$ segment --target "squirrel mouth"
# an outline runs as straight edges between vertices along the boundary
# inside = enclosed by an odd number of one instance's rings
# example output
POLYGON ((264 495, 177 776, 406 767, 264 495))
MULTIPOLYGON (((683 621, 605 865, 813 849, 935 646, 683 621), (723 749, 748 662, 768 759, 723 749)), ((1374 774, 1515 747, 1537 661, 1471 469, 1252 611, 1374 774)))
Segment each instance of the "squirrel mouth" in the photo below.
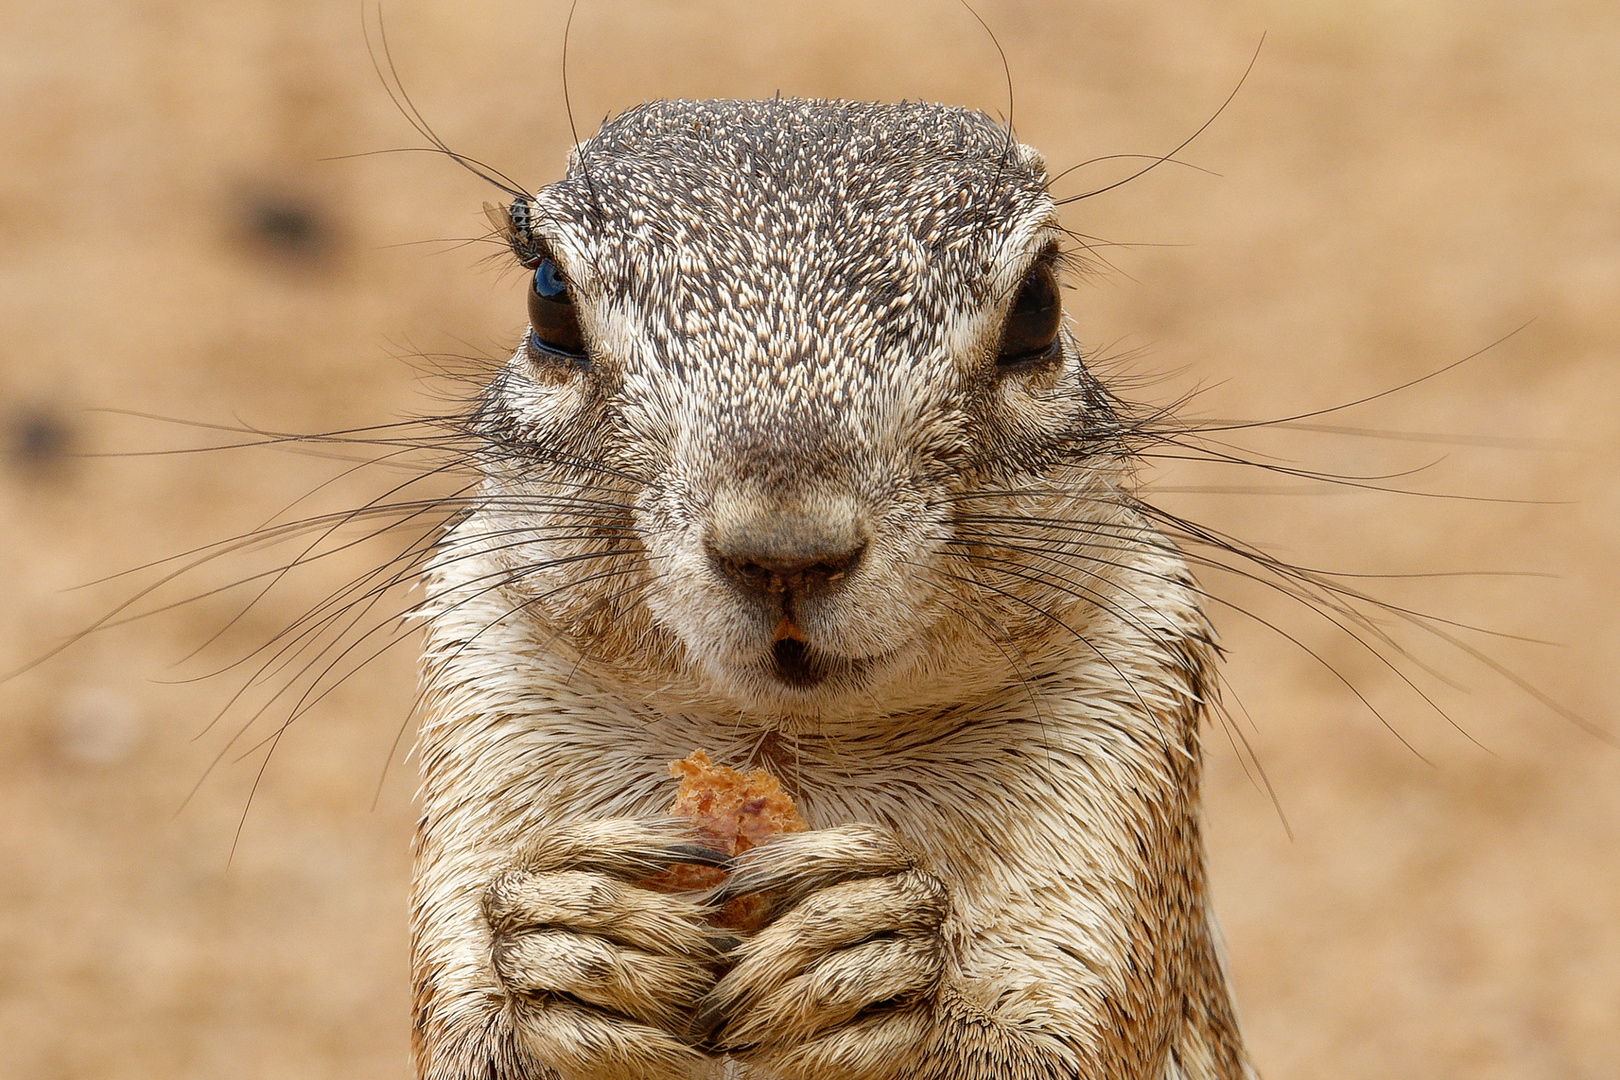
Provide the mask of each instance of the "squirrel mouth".
POLYGON ((793 637, 783 637, 775 642, 771 650, 773 673, 780 681, 794 687, 806 688, 818 685, 835 676, 854 674, 863 666, 861 662, 827 655, 813 649, 803 641, 793 637))

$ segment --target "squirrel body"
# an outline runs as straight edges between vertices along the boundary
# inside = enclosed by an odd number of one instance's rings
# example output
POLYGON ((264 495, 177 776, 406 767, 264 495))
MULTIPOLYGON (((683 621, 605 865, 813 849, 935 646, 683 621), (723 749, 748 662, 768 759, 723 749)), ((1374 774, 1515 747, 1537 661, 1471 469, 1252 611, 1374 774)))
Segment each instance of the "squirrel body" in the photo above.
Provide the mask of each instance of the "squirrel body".
POLYGON ((1054 282, 1063 238, 1040 157, 982 114, 939 106, 780 100, 651 103, 613 119, 573 154, 567 176, 501 215, 507 241, 534 278, 529 336, 474 410, 483 483, 471 508, 442 536, 427 575, 422 811, 413 897, 416 1067, 427 1080, 745 1076, 764 1078, 1234 1078, 1250 1075, 1218 954, 1200 837, 1200 724, 1214 697, 1216 645, 1185 560, 1133 502, 1130 416, 1089 371, 1059 316, 1054 282), (637 883, 696 844, 668 815, 668 763, 695 750, 778 776, 810 828, 737 856, 726 889, 775 897, 764 929, 732 938, 705 922, 706 899, 652 892, 637 883))

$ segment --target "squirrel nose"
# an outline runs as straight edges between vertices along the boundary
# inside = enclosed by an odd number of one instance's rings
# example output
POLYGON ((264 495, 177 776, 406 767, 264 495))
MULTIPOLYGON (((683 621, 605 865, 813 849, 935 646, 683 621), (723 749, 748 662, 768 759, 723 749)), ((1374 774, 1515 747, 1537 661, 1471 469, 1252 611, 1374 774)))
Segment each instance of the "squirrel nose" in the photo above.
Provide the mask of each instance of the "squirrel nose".
POLYGON ((794 516, 772 515, 711 526, 705 537, 705 549, 717 571, 743 593, 763 599, 774 596, 804 600, 829 593, 853 570, 866 549, 867 539, 853 521, 837 524, 794 516))

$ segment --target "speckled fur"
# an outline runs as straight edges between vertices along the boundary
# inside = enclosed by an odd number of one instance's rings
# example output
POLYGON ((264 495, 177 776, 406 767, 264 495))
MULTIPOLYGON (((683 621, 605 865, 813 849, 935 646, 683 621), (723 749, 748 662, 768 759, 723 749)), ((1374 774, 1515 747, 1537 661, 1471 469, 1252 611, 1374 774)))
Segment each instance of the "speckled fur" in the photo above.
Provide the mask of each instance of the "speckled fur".
POLYGON ((1183 560, 1132 506, 1128 444, 1117 413, 1064 331, 1061 362, 1027 371, 997 370, 999 332, 1020 283, 1063 239, 1040 157, 981 114, 940 106, 784 101, 651 103, 617 117, 574 153, 566 178, 536 194, 510 236, 520 255, 542 243, 568 280, 591 353, 588 367, 520 351, 484 395, 474 421, 485 442, 483 501, 446 533, 428 577, 427 713, 420 739, 423 790, 413 911, 417 1071, 431 1080, 736 1075, 765 1078, 1236 1078, 1249 1075, 1217 952, 1199 823, 1200 723, 1213 692, 1214 643, 1183 560), (636 888, 635 878, 681 835, 661 814, 672 796, 666 764, 700 747, 732 766, 765 765, 782 779, 812 830, 752 851, 731 879, 780 897, 774 922, 744 941, 719 939, 696 903, 636 888), (742 601, 705 553, 705 535, 784 522, 789 530, 841 529, 870 539, 849 578, 794 613, 828 677, 797 687, 771 674, 772 612, 742 601))

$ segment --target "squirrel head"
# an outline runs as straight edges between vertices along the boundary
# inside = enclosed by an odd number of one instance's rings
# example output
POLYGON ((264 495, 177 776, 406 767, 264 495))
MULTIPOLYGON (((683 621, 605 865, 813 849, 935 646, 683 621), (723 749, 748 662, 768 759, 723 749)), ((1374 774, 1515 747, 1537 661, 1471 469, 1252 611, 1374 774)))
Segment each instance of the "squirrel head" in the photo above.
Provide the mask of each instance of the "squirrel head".
POLYGON ((1111 400, 1087 370, 1063 320, 1058 280, 1064 239, 1040 157, 985 115, 956 107, 782 100, 650 103, 616 117, 573 153, 564 179, 491 215, 531 277, 527 340, 485 393, 473 419, 484 445, 485 499, 465 542, 498 562, 524 609, 589 656, 626 668, 660 670, 757 713, 818 713, 947 695, 959 672, 983 687, 982 668, 1029 666, 1042 640, 1076 633, 1070 615, 1098 590, 1048 561, 1067 549, 1108 547, 1124 468, 1111 400))

